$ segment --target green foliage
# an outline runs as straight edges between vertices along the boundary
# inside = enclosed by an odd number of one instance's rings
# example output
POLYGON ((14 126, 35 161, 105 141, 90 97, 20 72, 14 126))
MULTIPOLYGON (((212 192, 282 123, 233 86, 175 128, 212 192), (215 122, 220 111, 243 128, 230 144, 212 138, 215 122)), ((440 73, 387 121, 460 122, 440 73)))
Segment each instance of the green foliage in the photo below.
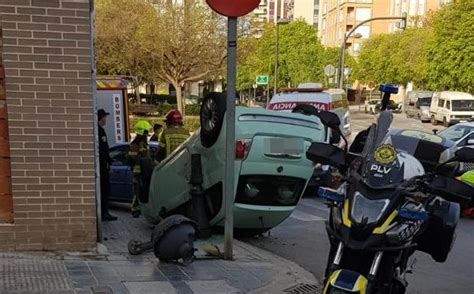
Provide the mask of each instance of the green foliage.
POLYGON ((404 85, 410 82, 414 82, 415 86, 422 87, 426 82, 426 54, 427 46, 431 38, 431 30, 427 28, 422 29, 416 28, 412 28, 404 31, 391 34, 383 34, 375 36, 364 42, 361 52, 358 58, 359 62, 355 72, 355 77, 363 83, 373 86, 377 84, 387 82, 395 84, 404 85))
MULTIPOLYGON (((293 21, 288 24, 279 26, 279 54, 278 87, 295 86, 303 82, 318 82, 324 80, 323 68, 324 64, 323 60, 324 50, 318 39, 314 28, 301 20, 293 21)), ((247 37, 239 39, 239 63, 237 69, 238 73, 237 80, 237 89, 242 90, 251 88, 254 83, 257 75, 269 75, 269 86, 272 87, 274 83, 275 39, 275 24, 266 24, 263 28, 263 32, 261 37, 257 39, 253 37, 247 37)))
POLYGON ((438 89, 447 88, 454 90, 473 92, 474 86, 474 1, 470 0, 460 0, 446 6, 437 12, 432 19, 433 33, 433 38, 429 44, 427 57, 428 61, 428 68, 429 84, 432 89, 438 89))

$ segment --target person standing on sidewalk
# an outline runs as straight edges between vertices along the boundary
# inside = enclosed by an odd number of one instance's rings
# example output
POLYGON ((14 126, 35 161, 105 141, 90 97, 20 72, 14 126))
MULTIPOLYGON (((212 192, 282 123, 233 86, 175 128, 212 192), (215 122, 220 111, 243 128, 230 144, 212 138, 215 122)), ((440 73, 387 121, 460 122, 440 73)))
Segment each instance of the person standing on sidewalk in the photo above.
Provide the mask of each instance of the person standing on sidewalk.
POLYGON ((147 183, 149 170, 153 168, 153 162, 150 156, 147 140, 148 134, 148 130, 152 126, 146 121, 138 121, 135 127, 135 131, 136 135, 135 139, 131 142, 129 152, 129 164, 133 172, 133 176, 134 194, 131 206, 131 213, 134 218, 138 218, 141 213, 139 199, 142 200, 146 190, 149 185, 147 183))
POLYGON ((109 175, 111 160, 109 153, 109 148, 107 136, 104 127, 106 124, 106 119, 109 114, 103 109, 99 109, 97 113, 98 117, 99 155, 100 177, 101 204, 102 221, 113 221, 117 220, 117 217, 111 215, 108 210, 108 202, 110 191, 110 184, 109 175))
POLYGON ((161 137, 159 144, 158 156, 161 160, 167 157, 185 141, 189 138, 190 134, 183 126, 183 118, 181 114, 178 110, 171 110, 166 116, 165 120, 167 128, 162 132, 161 137))

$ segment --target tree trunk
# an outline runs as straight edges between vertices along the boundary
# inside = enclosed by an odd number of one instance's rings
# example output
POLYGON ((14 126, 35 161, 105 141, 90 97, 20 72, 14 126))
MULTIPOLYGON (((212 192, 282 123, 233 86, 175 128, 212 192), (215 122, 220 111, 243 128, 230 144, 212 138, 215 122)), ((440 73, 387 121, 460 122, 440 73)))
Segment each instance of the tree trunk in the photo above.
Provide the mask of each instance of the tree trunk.
POLYGON ((136 102, 139 106, 141 104, 141 100, 140 95, 139 85, 136 85, 135 88, 135 92, 136 102))
POLYGON ((176 92, 177 106, 178 109, 182 114, 184 118, 185 113, 184 112, 184 106, 182 94, 182 90, 180 85, 178 84, 180 83, 172 83, 175 88, 176 92))

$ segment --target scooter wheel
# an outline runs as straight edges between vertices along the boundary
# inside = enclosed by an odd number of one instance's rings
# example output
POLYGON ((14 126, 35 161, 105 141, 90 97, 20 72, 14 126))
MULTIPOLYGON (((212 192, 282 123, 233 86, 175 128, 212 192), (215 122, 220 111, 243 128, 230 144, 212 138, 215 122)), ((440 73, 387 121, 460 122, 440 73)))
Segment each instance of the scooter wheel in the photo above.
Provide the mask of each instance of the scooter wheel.
POLYGON ((128 244, 128 250, 131 255, 138 255, 142 253, 141 247, 142 243, 142 242, 134 240, 131 240, 128 244))

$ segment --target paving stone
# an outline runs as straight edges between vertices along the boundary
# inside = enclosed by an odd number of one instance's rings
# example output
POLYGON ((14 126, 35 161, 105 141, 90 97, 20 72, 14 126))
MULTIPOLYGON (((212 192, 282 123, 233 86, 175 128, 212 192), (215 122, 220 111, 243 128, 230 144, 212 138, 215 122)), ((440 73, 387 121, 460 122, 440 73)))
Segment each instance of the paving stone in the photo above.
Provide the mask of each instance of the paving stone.
POLYGON ((219 280, 215 281, 189 281, 185 283, 191 288, 191 290, 196 294, 221 293, 239 293, 239 290, 229 285, 226 281, 222 280, 219 280))
POLYGON ((124 285, 130 294, 171 294, 178 293, 174 287, 171 283, 167 282, 158 282, 154 281, 152 282, 124 282, 124 285))

